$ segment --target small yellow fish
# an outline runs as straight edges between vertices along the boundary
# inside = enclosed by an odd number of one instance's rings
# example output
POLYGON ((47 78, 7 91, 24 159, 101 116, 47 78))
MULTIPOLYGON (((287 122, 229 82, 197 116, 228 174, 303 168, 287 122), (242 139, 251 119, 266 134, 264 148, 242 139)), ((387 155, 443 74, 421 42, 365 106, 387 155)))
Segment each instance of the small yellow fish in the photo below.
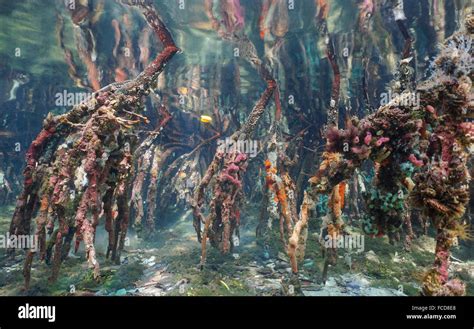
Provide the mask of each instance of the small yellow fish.
POLYGON ((184 179, 188 176, 187 175, 185 172, 181 171, 180 171, 178 176, 180 177, 178 178, 184 179))
POLYGON ((188 88, 183 86, 182 87, 178 87, 178 93, 181 95, 187 95, 188 93, 188 88))
POLYGON ((213 120, 211 116, 205 115, 201 115, 200 120, 201 122, 206 123, 211 123, 213 120))

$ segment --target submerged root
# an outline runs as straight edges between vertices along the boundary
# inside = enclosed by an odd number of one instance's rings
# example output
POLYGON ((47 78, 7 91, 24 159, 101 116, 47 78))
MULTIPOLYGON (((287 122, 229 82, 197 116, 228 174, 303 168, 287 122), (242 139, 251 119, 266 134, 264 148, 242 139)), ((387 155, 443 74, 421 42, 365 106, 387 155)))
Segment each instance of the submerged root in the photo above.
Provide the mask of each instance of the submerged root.
MULTIPOLYGON (((87 259, 95 277, 99 277, 99 266, 94 245, 95 233, 103 207, 109 239, 107 255, 120 264, 120 254, 123 249, 129 221, 129 206, 130 178, 133 173, 132 153, 136 145, 134 134, 135 126, 148 119, 139 114, 143 106, 141 101, 164 68, 166 64, 178 51, 171 36, 153 7, 147 4, 136 4, 132 0, 131 5, 137 5, 142 8, 145 17, 157 36, 164 45, 164 49, 144 71, 134 79, 122 84, 113 84, 99 90, 88 100, 75 107, 68 113, 54 117, 50 115, 45 120, 43 129, 32 143, 26 154, 27 164, 24 173, 24 189, 18 200, 10 229, 11 234, 28 234, 30 227, 30 223, 39 202, 40 208, 36 222, 38 235, 41 241, 40 254, 48 263, 52 260, 51 282, 57 279, 62 261, 67 255, 74 235, 77 250, 81 241, 84 242, 87 259), (45 247, 45 225, 49 232, 53 232, 49 243, 45 247), (115 205, 117 209, 117 216, 113 215, 115 205)), ((30 250, 27 254, 24 267, 25 287, 29 289, 32 263, 36 251, 30 250)))

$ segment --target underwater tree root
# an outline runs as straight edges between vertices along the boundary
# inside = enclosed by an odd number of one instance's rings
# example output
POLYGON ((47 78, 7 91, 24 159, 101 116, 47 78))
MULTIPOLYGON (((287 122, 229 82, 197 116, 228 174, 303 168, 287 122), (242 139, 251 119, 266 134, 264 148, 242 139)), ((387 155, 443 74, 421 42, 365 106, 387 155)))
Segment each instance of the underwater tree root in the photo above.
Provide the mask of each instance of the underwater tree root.
MULTIPOLYGON (((19 196, 10 229, 10 234, 28 234, 31 222, 39 202, 40 206, 36 220, 36 232, 40 238, 40 256, 48 259, 52 256, 52 272, 50 280, 55 281, 58 275, 61 262, 67 256, 73 236, 75 236, 75 251, 79 248, 80 241, 84 242, 88 262, 96 278, 99 274, 99 266, 94 245, 96 227, 99 223, 100 218, 105 217, 105 225, 109 235, 108 254, 116 263, 120 263, 120 254, 124 246, 130 216, 129 197, 131 190, 131 179, 134 169, 133 153, 136 148, 134 128, 146 118, 139 114, 143 107, 142 98, 146 96, 167 63, 179 50, 176 46, 169 32, 153 7, 144 3, 133 1, 123 1, 121 3, 140 7, 148 23, 164 46, 163 50, 156 57, 135 79, 109 85, 94 93, 92 97, 63 115, 47 117, 42 130, 28 149, 26 156, 27 165, 24 171, 23 193, 19 196), (53 234, 46 250, 46 229, 53 234)), ((32 261, 36 250, 29 250, 24 265, 25 288, 29 287, 32 261)))
MULTIPOLYGON (((205 265, 207 252, 206 247, 208 238, 213 247, 217 248, 223 253, 228 253, 233 247, 234 239, 238 239, 240 220, 240 204, 243 198, 242 179, 248 164, 248 156, 244 153, 240 153, 237 147, 233 147, 233 152, 218 149, 205 174, 195 190, 192 203, 194 224, 198 240, 201 244, 201 268, 205 265), (205 201, 205 191, 209 186, 212 192, 208 215, 204 216, 202 211, 205 201), (201 232, 202 223, 204 227, 201 232)), ((254 45, 245 35, 238 36, 237 33, 227 31, 212 14, 212 6, 211 2, 206 2, 209 16, 213 22, 213 27, 223 39, 231 41, 239 47, 242 57, 248 61, 257 71, 267 85, 265 90, 240 129, 229 138, 235 144, 251 137, 273 94, 278 86, 269 71, 259 58, 254 45)))
MULTIPOLYGON (((296 224, 290 242, 289 254, 293 272, 298 273, 296 251, 302 228, 307 226, 308 212, 319 194, 330 194, 336 185, 352 176, 355 169, 359 167, 370 158, 384 173, 380 173, 384 180, 394 180, 393 184, 407 186, 409 205, 422 210, 423 217, 430 218, 437 230, 434 268, 426 274, 422 293, 429 295, 464 295, 466 286, 458 279, 448 279, 450 249, 456 239, 466 237, 466 228, 461 221, 469 198, 469 174, 467 168, 468 149, 474 144, 474 125, 468 120, 474 117, 474 108, 472 102, 472 78, 474 74, 471 64, 474 50, 471 45, 474 34, 474 14, 466 17, 464 29, 456 33, 448 39, 435 61, 433 76, 415 88, 420 97, 420 106, 406 105, 399 100, 383 106, 374 113, 361 120, 354 118, 347 122, 345 130, 331 128, 326 132, 327 143, 322 162, 316 175, 309 180, 310 185, 300 210, 300 219, 296 224), (413 176, 406 172, 406 168, 412 168, 413 176)), ((377 220, 380 216, 368 220, 365 229, 375 234, 388 234, 384 226, 392 223, 382 223, 377 220)), ((375 194, 371 202, 385 202, 387 194, 375 194)), ((403 206, 403 197, 396 202, 397 196, 388 195, 392 201, 388 204, 403 206)), ((401 213, 400 227, 406 213, 401 213)))

